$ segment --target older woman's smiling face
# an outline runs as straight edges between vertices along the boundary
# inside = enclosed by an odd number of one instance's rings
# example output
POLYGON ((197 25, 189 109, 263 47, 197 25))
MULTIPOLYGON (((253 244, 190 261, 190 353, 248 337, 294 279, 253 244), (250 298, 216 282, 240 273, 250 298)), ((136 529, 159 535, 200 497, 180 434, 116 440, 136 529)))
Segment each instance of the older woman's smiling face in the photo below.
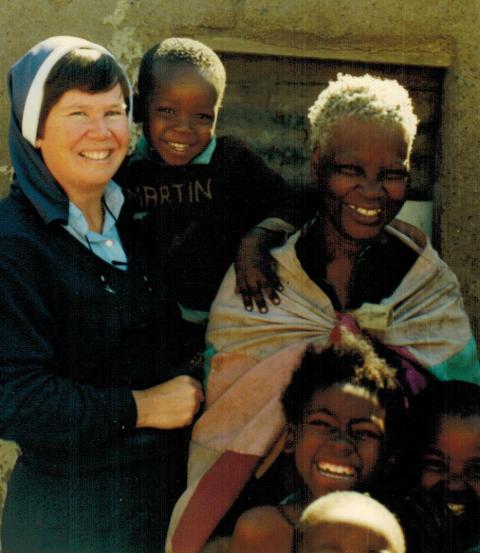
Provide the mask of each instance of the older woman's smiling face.
POLYGON ((45 121, 42 136, 38 138, 36 145, 40 150, 45 163, 52 174, 71 201, 80 196, 101 193, 105 186, 115 173, 126 155, 128 144, 128 122, 124 98, 120 84, 110 90, 94 93, 90 93, 75 89, 65 92, 50 111, 45 121))
POLYGON ((334 125, 325 151, 321 152, 318 148, 313 151, 312 166, 320 183, 324 185, 322 192, 325 196, 326 214, 335 229, 342 237, 353 240, 368 240, 376 237, 381 231, 396 215, 405 201, 408 177, 407 166, 407 144, 400 127, 380 124, 379 122, 348 118, 339 120, 334 125))

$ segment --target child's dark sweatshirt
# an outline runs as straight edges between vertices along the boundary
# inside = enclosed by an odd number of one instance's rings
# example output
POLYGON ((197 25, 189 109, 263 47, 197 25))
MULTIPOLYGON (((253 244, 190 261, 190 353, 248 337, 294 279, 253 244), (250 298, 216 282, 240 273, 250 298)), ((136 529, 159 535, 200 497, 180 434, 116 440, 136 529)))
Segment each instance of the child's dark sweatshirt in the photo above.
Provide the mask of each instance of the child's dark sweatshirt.
MULTIPOLYGON (((284 180, 264 163, 244 142, 232 137, 220 137, 209 160, 205 163, 191 163, 186 166, 167 166, 158 155, 143 144, 143 152, 138 150, 129 158, 115 178, 124 188, 128 200, 134 203, 138 218, 144 217, 145 223, 155 237, 157 253, 161 255, 167 280, 181 305, 190 309, 208 311, 227 268, 233 261, 241 238, 253 227, 266 218, 291 219, 287 214, 289 206, 288 187, 284 180)), ((293 228, 283 221, 274 221, 286 230, 293 228)))

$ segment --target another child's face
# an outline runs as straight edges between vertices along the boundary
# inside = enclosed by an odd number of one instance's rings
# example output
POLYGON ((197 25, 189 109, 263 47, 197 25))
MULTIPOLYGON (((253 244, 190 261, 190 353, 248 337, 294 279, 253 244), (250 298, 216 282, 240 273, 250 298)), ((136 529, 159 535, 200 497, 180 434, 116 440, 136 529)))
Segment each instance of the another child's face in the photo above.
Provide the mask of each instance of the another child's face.
POLYGON ((367 528, 345 524, 339 524, 322 522, 303 531, 303 542, 301 548, 301 553, 391 553, 392 550, 384 536, 367 528))
POLYGON ((401 129, 395 126, 382 126, 379 122, 348 118, 337 121, 334 125, 325 152, 314 151, 313 161, 317 155, 329 160, 329 175, 318 174, 320 182, 324 179, 327 215, 336 230, 344 237, 355 240, 369 240, 376 237, 397 214, 403 205, 406 195, 408 177, 407 166, 407 144, 401 129))
POLYGON ((443 415, 440 419, 436 440, 426 450, 422 460, 422 466, 421 483, 423 487, 435 490, 446 498, 448 506, 453 513, 459 516, 466 514, 474 505, 480 501, 480 415, 463 418, 456 416, 443 415))
POLYGON ((195 68, 183 65, 171 66, 153 68, 156 86, 151 93, 147 103, 144 124, 144 134, 151 145, 168 165, 182 166, 187 164, 207 147, 213 135, 215 126, 217 93, 214 88, 195 68))
POLYGON ((385 411, 379 404, 377 398, 365 389, 348 383, 342 383, 314 393, 304 411, 304 422, 295 430, 295 460, 297 469, 314 499, 336 490, 348 490, 360 488, 373 476, 379 460, 384 439, 385 411))

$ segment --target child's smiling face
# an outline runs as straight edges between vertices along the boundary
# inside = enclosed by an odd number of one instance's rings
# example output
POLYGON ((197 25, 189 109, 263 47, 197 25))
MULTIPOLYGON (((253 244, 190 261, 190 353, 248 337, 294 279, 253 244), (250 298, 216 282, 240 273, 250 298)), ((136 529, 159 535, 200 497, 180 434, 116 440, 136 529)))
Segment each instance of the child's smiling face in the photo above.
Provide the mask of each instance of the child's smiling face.
POLYGON ((144 134, 151 145, 168 165, 182 166, 187 164, 207 147, 214 133, 217 111, 217 94, 215 88, 199 72, 196 68, 182 64, 171 64, 164 66, 154 65, 153 69, 156 86, 149 96, 145 112, 144 129, 144 134))
POLYGON ((407 143, 401 128, 393 125, 383 125, 376 121, 351 118, 338 120, 333 126, 325 151, 315 149, 312 156, 312 169, 314 177, 324 186, 326 212, 328 220, 339 235, 350 240, 369 240, 376 237, 396 215, 405 201, 408 180, 407 163, 407 143))
POLYGON ((427 447, 422 459, 422 466, 421 483, 423 487, 437 491, 444 496, 451 511, 458 516, 467 515, 469 510, 474 508, 476 501, 478 507, 480 500, 480 415, 464 417, 448 415, 443 415, 440 419, 437 434, 434 442, 427 447))
POLYGON ((295 444, 295 462, 299 473, 310 491, 312 498, 320 497, 332 491, 356 489, 362 486, 373 476, 379 460, 384 440, 385 410, 380 405, 376 397, 364 388, 347 383, 340 383, 315 392, 305 409, 303 423, 292 431, 295 444))

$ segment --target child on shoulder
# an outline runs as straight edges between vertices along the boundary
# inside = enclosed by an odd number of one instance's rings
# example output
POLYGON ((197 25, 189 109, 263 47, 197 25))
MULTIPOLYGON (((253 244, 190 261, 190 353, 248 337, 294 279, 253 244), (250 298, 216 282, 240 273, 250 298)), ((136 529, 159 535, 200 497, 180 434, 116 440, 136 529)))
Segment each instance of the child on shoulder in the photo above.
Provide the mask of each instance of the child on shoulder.
POLYGON ((341 345, 329 347, 320 353, 308 350, 283 395, 282 402, 288 430, 285 452, 293 454, 300 483, 297 491, 280 505, 257 507, 246 512, 238 519, 231 541, 230 553, 290 553, 295 541, 295 527, 305 507, 315 499, 334 491, 343 490, 373 491, 373 485, 378 483, 394 446, 394 438, 399 436, 405 413, 403 397, 393 369, 380 359, 371 344, 344 331, 341 345))
POLYGON ((260 311, 268 310, 263 295, 275 303, 279 301, 276 290, 280 285, 271 264, 269 248, 293 229, 283 209, 287 184, 240 140, 230 136, 216 137, 215 129, 226 85, 225 68, 215 52, 200 42, 187 38, 169 38, 147 51, 141 61, 136 102, 136 120, 143 123, 143 134, 135 151, 117 176, 137 210, 137 218, 145 217, 154 223, 153 233, 159 241, 158 249, 164 261, 164 270, 187 319, 197 322, 205 318, 227 268, 236 259, 238 285, 247 309, 253 309, 253 299, 260 311))

